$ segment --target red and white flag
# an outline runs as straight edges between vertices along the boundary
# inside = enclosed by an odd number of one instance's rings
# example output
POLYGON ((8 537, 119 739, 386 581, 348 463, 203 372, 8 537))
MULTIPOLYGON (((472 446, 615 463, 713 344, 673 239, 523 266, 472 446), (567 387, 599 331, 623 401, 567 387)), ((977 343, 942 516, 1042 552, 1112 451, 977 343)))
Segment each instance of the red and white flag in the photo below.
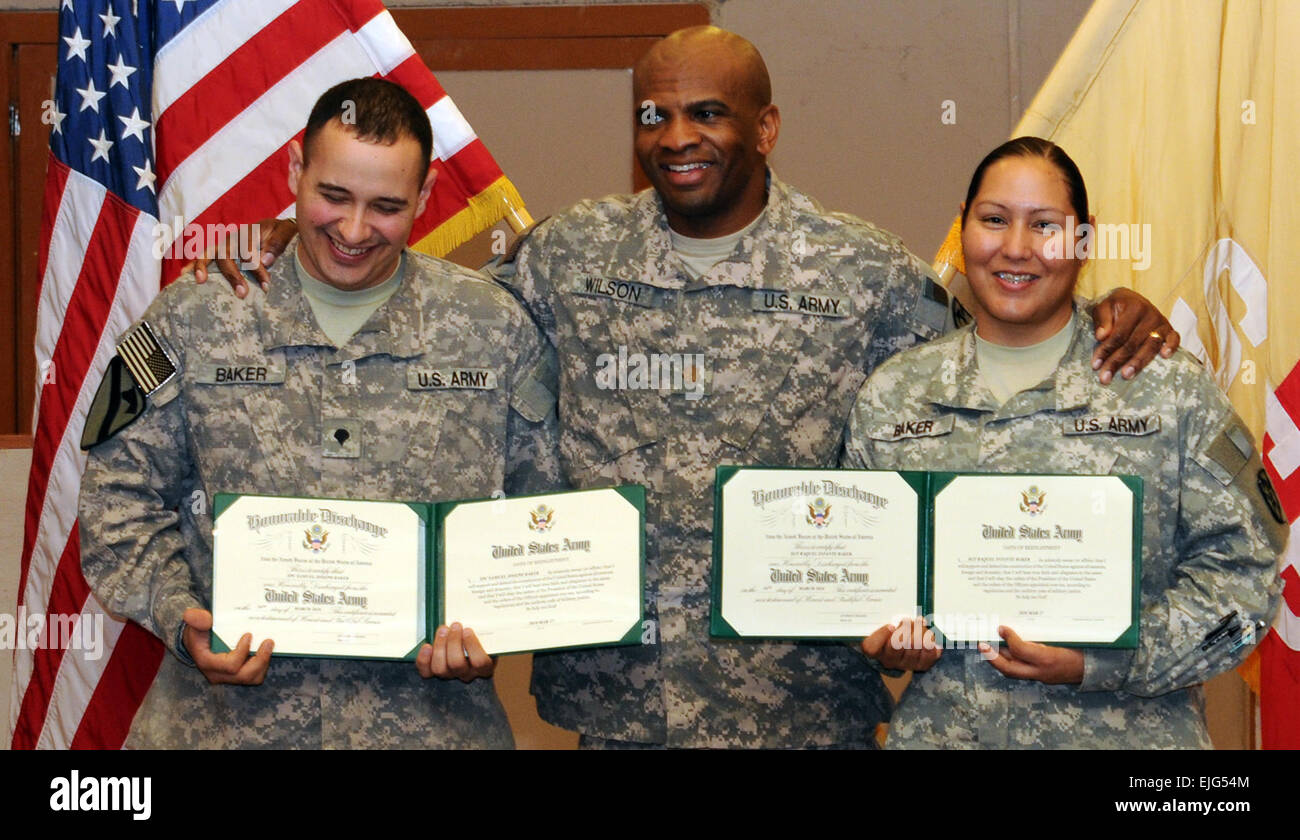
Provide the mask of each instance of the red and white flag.
POLYGON ((119 747, 162 659, 162 645, 140 627, 105 616, 81 577, 76 515, 79 484, 85 461, 79 445, 86 413, 119 337, 205 241, 190 233, 208 225, 282 215, 294 205, 287 183, 288 143, 299 138, 311 107, 325 88, 348 78, 379 75, 403 85, 427 108, 433 127, 437 178, 426 212, 416 223, 411 242, 419 249, 442 254, 503 217, 508 199, 522 209, 518 194, 378 0, 63 0, 59 13, 60 39, 56 97, 45 109, 52 136, 45 195, 35 350, 39 371, 32 464, 26 504, 16 631, 14 697, 11 707, 12 748, 119 747))

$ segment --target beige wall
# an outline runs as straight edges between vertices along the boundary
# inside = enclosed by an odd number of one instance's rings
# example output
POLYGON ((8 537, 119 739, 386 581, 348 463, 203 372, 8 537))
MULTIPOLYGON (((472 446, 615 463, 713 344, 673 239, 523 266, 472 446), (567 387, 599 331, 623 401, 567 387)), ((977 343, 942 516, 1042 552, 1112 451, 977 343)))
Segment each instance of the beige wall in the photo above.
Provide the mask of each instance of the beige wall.
MULTIPOLYGON (((23 507, 25 502, 26 482, 19 477, 27 475, 32 451, 24 449, 0 449, 0 476, 5 476, 8 480, 0 482, 0 615, 15 616, 20 553, 22 544, 23 507)), ((12 674, 13 651, 0 649, 0 737, 0 749, 9 749, 9 717, 12 674)))
POLYGON ((899 235, 920 256, 932 258, 955 215, 971 171, 985 152, 1005 139, 1089 6, 1089 0, 1056 0, 1047 4, 1009 0, 815 0, 732 0, 724 5, 716 21, 754 41, 766 59, 783 116, 782 134, 772 160, 777 172, 830 207, 859 215, 899 235), (956 124, 940 122, 945 99, 956 104, 956 124))

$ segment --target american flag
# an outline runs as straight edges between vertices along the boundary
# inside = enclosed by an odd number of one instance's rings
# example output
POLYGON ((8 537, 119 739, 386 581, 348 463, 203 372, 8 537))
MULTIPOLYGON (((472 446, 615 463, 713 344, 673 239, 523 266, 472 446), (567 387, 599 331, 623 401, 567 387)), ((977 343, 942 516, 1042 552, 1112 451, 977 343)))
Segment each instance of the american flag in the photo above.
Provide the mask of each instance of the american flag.
POLYGON ((105 617, 81 576, 76 515, 78 491, 85 460, 79 446, 85 415, 118 340, 162 287, 176 277, 184 260, 156 258, 161 228, 250 220, 289 213, 294 203, 286 181, 289 141, 300 137, 311 106, 326 88, 343 79, 379 75, 403 85, 426 106, 434 129, 436 184, 426 212, 416 224, 411 243, 440 254, 504 216, 504 196, 521 208, 523 202, 378 0, 63 0, 59 13, 60 38, 56 96, 44 109, 52 134, 45 195, 35 349, 40 377, 18 596, 20 627, 25 615, 73 616, 104 627, 105 648, 98 658, 73 644, 17 645, 11 722, 14 748, 119 747, 162 659, 163 647, 140 627, 105 617))

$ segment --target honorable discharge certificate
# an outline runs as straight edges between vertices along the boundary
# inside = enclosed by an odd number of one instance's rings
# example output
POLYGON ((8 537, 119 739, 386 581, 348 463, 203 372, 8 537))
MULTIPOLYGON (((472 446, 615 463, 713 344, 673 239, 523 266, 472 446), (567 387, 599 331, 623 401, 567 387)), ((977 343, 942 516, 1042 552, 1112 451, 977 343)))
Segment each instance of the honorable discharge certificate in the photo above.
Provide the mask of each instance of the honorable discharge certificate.
POLYGON ((238 495, 218 514, 214 530, 213 598, 214 635, 229 648, 246 632, 252 633, 254 650, 265 637, 275 640, 275 654, 404 659, 415 651, 426 635, 426 519, 413 508, 401 502, 349 501, 238 495))
POLYGON ((472 628, 489 654, 640 641, 642 615, 643 519, 644 491, 638 487, 601 489, 457 504, 441 520, 443 613, 446 624, 455 621, 472 628))
POLYGON ((997 639, 997 625, 1010 626, 1024 639, 1047 643, 1113 644, 1135 629, 1134 505, 1141 499, 1119 476, 958 475, 934 493, 933 602, 934 624, 947 638, 956 641, 997 639))
POLYGON ((918 614, 918 517, 924 498, 900 474, 892 472, 782 469, 741 469, 722 467, 718 473, 720 511, 716 521, 714 634, 764 637, 859 638, 903 616, 918 614))

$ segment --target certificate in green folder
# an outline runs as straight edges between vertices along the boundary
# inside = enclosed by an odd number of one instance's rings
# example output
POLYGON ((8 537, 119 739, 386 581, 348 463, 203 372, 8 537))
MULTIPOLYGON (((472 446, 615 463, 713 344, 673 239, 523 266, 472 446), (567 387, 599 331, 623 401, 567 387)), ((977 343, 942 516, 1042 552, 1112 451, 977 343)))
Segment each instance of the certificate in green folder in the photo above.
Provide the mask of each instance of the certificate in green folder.
POLYGON ((1143 481, 1135 476, 1071 476, 1036 474, 979 474, 723 466, 717 469, 711 630, 714 636, 857 640, 905 616, 927 615, 942 638, 954 643, 994 640, 1000 625, 1010 626, 1026 639, 1058 645, 1135 648, 1138 630, 1143 481))
POLYGON ((380 502, 218 494, 214 505, 213 614, 212 650, 221 652, 245 633, 275 640, 275 655, 412 660, 439 624, 458 622, 473 629, 489 654, 639 643, 641 634, 644 555, 644 490, 639 485, 509 498, 441 503, 380 502))

